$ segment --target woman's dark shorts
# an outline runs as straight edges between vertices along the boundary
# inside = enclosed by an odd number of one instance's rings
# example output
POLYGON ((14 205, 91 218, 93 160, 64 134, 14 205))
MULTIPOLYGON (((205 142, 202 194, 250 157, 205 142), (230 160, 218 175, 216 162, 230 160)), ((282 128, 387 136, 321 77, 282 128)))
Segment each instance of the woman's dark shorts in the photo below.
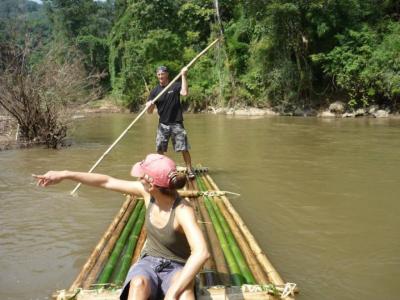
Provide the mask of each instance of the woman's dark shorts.
POLYGON ((127 299, 131 280, 137 276, 142 276, 148 278, 150 285, 151 294, 150 296, 150 300, 163 299, 165 295, 171 284, 172 279, 174 275, 184 267, 184 264, 174 261, 168 259, 150 256, 146 255, 131 267, 125 280, 122 291, 120 297, 121 300, 127 299))
POLYGON ((190 147, 188 140, 186 131, 181 123, 167 124, 159 123, 156 140, 156 152, 167 152, 169 139, 171 138, 174 147, 174 151, 178 152, 179 151, 189 151, 190 147))

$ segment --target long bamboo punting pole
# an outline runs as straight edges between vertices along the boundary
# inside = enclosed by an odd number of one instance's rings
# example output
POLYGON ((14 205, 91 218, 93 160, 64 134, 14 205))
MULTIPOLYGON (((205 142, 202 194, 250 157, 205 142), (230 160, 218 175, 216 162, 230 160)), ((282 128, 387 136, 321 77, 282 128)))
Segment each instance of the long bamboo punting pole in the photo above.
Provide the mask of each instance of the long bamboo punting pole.
MULTIPOLYGON (((279 274, 273 266, 259 246, 257 242, 253 236, 250 232, 238 213, 236 211, 229 201, 226 196, 222 196, 221 198, 225 205, 245 237, 249 245, 255 254, 260 263, 265 270, 270 281, 271 282, 276 285, 283 285, 285 284, 283 280, 279 274)), ((218 189, 218 187, 211 177, 207 173, 205 178, 210 182, 214 189, 218 189)))
POLYGON ((69 290, 74 290, 81 286, 84 279, 89 273, 95 264, 107 242, 108 242, 113 232, 127 210, 132 199, 127 199, 122 206, 120 210, 111 223, 103 236, 92 252, 91 255, 82 268, 80 272, 75 280, 72 284, 69 290))
POLYGON ((121 234, 105 266, 100 275, 99 279, 97 280, 97 284, 102 285, 108 283, 116 264, 119 257, 125 245, 125 243, 138 217, 144 202, 143 200, 139 200, 129 220, 121 234))
MULTIPOLYGON (((235 239, 239 245, 239 247, 244 255, 247 262, 250 267, 253 274, 258 284, 266 284, 269 282, 268 278, 262 268, 260 264, 254 256, 254 254, 251 249, 244 237, 242 233, 230 214, 227 210, 222 200, 218 197, 214 197, 214 199, 226 221, 227 221, 230 228, 231 229, 235 239)), ((207 188, 212 189, 210 182, 206 180, 206 176, 203 175, 202 179, 203 179, 205 184, 207 188)))
MULTIPOLYGON (((209 199, 209 202, 213 209, 216 215, 225 235, 233 254, 241 273, 245 279, 245 283, 250 284, 255 284, 255 279, 251 271, 248 266, 246 261, 238 245, 228 224, 214 201, 207 197, 204 197, 209 199)), ((205 190, 207 189, 204 182, 202 176, 197 180, 201 185, 201 189, 205 190)))
POLYGON ((121 259, 121 263, 119 268, 116 272, 116 276, 115 277, 114 282, 117 286, 121 286, 125 279, 125 277, 128 272, 131 262, 134 250, 141 230, 145 219, 145 206, 143 205, 140 210, 138 218, 130 235, 128 243, 126 247, 125 253, 121 259))
POLYGON ((103 249, 100 255, 95 264, 86 277, 82 282, 81 286, 77 286, 86 289, 90 287, 96 280, 98 276, 100 271, 104 265, 110 254, 117 240, 129 219, 133 210, 135 207, 138 200, 135 198, 130 198, 129 205, 125 213, 116 227, 107 243, 103 249))
MULTIPOLYGON (((211 254, 215 263, 218 278, 221 283, 222 284, 227 286, 231 284, 229 277, 229 269, 226 261, 216 233, 213 227, 212 222, 206 208, 202 197, 198 197, 197 200, 201 217, 204 222, 205 227, 209 241, 210 248, 211 254)), ((193 186, 195 183, 193 180, 192 182, 193 186)))
MULTIPOLYGON (((96 162, 91 168, 87 173, 91 173, 100 163, 104 158, 114 147, 137 121, 147 110, 148 107, 146 106, 131 123, 121 134, 114 142, 103 154, 96 162)), ((185 67, 188 69, 203 55, 213 46, 219 41, 219 38, 215 40, 210 44, 203 50, 192 59, 185 67)), ((181 74, 179 73, 175 78, 171 80, 167 86, 152 100, 153 105, 172 85, 172 84, 180 78, 181 74)), ((81 184, 79 182, 71 193, 72 196, 79 188, 81 184)))

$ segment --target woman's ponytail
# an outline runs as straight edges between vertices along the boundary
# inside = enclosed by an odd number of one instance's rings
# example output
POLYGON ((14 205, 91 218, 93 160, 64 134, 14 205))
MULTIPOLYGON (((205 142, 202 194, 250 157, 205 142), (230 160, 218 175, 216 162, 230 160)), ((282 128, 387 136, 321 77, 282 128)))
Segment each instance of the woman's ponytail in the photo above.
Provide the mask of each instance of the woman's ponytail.
POLYGON ((169 188, 172 189, 180 189, 184 187, 187 181, 186 175, 183 173, 176 173, 172 175, 169 182, 169 188))

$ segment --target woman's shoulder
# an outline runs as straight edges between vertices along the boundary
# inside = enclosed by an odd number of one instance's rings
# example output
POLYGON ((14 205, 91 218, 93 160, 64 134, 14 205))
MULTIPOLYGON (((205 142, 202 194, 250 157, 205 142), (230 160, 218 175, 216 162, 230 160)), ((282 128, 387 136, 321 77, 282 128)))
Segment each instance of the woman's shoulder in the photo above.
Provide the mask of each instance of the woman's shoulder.
POLYGON ((194 211, 192 203, 188 200, 184 198, 179 198, 178 202, 176 206, 176 213, 178 216, 187 217, 189 213, 189 215, 194 213, 194 211))

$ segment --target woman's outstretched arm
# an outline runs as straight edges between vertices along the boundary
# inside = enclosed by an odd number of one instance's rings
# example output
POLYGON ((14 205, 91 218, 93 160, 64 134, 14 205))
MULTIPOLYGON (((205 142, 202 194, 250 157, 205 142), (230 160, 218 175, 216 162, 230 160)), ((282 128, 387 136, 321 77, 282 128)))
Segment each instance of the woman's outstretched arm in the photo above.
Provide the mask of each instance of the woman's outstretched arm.
POLYGON ((146 197, 145 196, 147 195, 141 182, 139 181, 130 181, 117 179, 107 175, 94 173, 90 173, 67 171, 50 171, 42 175, 31 175, 37 179, 37 185, 40 186, 45 187, 56 184, 66 179, 82 183, 83 184, 91 186, 98 187, 123 193, 146 197))

